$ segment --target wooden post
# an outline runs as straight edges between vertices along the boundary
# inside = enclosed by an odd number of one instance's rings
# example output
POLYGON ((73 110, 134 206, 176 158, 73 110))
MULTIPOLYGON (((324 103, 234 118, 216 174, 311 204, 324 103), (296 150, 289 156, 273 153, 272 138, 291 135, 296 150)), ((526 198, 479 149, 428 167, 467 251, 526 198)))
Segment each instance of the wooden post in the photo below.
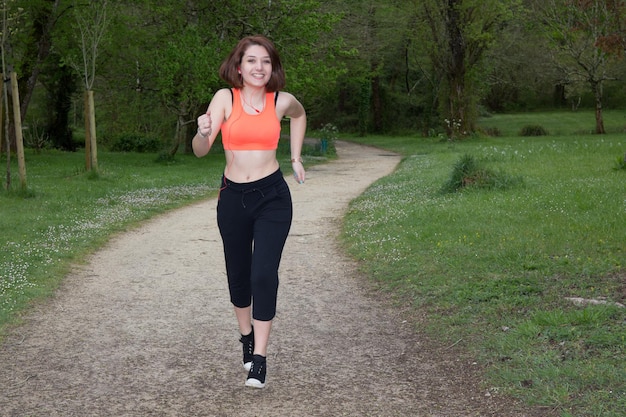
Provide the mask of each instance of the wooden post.
POLYGON ((0 136, 4 139, 4 143, 0 144, 0 154, 2 154, 2 150, 6 145, 6 180, 5 187, 8 191, 11 186, 11 158, 9 134, 8 121, 8 101, 7 86, 4 73, 1 74, 2 90, 2 98, 0 102, 0 109, 2 109, 0 113, 0 121, 1 131, 0 136), (7 121, 5 123, 4 119, 5 111, 6 111, 7 121), (6 105, 6 110, 5 109, 5 103, 6 105))
POLYGON ((96 126, 95 114, 94 93, 92 89, 87 92, 88 96, 89 106, 89 125, 90 139, 91 161, 91 167, 93 171, 98 171, 97 149, 96 126))
POLYGON ((87 172, 91 171, 92 166, 91 161, 92 161, 91 154, 91 139, 90 130, 91 132, 90 123, 90 118, 89 116, 90 112, 89 107, 90 103, 89 98, 89 92, 85 90, 84 97, 84 112, 85 134, 85 168, 87 172))
MULTIPOLYGON (((5 137, 4 124, 4 105, 5 101, 4 88, 4 74, 0 74, 0 82, 2 82, 2 91, 0 91, 0 97, 1 95, 0 104, 0 139, 5 140, 8 146, 8 141, 5 137)), ((0 154, 1 156, 4 149, 4 143, 0 143, 0 154)))
POLYGON ((18 161, 18 166, 21 188, 25 190, 27 186, 26 177, 26 173, 23 140, 21 118, 19 94, 17 76, 15 72, 11 72, 11 78, 12 96, 14 115, 14 122, 16 138, 16 146, 18 161))

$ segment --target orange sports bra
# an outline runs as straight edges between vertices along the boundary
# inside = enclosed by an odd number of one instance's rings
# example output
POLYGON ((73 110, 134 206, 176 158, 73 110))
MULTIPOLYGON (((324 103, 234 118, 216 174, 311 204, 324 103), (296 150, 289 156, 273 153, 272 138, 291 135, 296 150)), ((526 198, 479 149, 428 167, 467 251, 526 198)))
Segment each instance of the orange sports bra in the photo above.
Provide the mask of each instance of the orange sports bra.
POLYGON ((276 116, 275 105, 275 96, 277 99, 278 93, 266 93, 265 106, 263 110, 258 114, 252 115, 245 112, 242 105, 240 96, 241 92, 239 89, 231 89, 233 96, 233 106, 232 111, 229 117, 222 125, 221 129, 223 146, 225 150, 275 150, 277 149, 281 128, 280 122, 276 116))

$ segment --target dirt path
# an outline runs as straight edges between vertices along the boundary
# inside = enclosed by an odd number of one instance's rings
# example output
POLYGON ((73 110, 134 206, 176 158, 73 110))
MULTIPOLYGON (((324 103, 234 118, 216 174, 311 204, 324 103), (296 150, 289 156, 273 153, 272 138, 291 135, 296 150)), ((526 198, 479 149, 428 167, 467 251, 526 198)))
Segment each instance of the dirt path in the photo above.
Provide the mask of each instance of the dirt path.
POLYGON ((339 160, 309 169, 307 185, 298 186, 289 178, 294 200, 294 225, 282 260, 278 312, 268 354, 268 385, 263 391, 244 387, 245 373, 240 365, 240 348, 234 317, 229 304, 220 241, 215 219, 214 199, 163 215, 128 233, 118 236, 69 277, 54 298, 31 313, 26 322, 6 339, 0 353, 0 416, 9 416, 487 416, 527 416, 477 384, 475 365, 448 356, 451 352, 416 335, 408 317, 389 308, 366 290, 368 284, 357 274, 355 264, 337 250, 338 221, 350 201, 375 180, 392 172, 400 158, 378 150, 346 143, 338 143, 339 160))

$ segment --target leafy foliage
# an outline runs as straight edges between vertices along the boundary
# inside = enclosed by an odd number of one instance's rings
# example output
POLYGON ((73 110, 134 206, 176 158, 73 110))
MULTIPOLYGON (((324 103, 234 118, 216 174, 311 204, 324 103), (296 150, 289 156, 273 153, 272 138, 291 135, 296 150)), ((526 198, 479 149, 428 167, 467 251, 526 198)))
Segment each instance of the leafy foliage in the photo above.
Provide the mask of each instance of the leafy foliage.
POLYGON ((162 145, 160 141, 153 136, 139 134, 131 132, 126 134, 121 134, 116 137, 111 145, 111 151, 118 152, 135 152, 140 153, 155 152, 159 150, 162 145))
MULTIPOLYGON (((551 48, 568 40, 555 29, 566 14, 545 15, 540 12, 553 1, 488 0, 404 1, 358 0, 274 0, 270 2, 247 2, 228 0, 218 2, 158 0, 139 0, 132 2, 108 2, 107 30, 98 50, 94 83, 99 132, 114 135, 121 132, 135 131, 168 139, 174 145, 187 146, 193 129, 187 128, 207 105, 215 90, 225 86, 216 75, 220 62, 243 35, 263 33, 277 44, 287 72, 287 89, 304 103, 312 127, 331 121, 344 132, 373 133, 421 133, 446 131, 448 137, 454 136, 445 120, 461 120, 463 125, 457 132, 471 138, 480 104, 498 112, 561 106, 575 98, 583 107, 595 105, 595 99, 580 77, 564 77, 565 56, 551 48)), ((89 2, 33 0, 7 1, 9 44, 6 62, 20 74, 20 96, 26 109, 32 95, 32 119, 57 118, 48 108, 60 90, 54 86, 61 78, 62 65, 82 61, 73 4, 80 6, 79 16, 88 11, 89 2), (34 95, 26 94, 37 86, 34 95)), ((604 89, 606 108, 621 106, 626 98, 624 85, 612 80, 626 77, 625 61, 618 59, 623 38, 616 28, 623 27, 624 9, 615 2, 604 2, 611 12, 587 21, 580 29, 568 32, 578 42, 591 41, 590 23, 606 23, 606 29, 582 57, 591 56, 594 50, 609 63, 604 89)), ((76 91, 64 107, 70 130, 83 129, 82 98, 76 91)), ((55 146, 68 148, 70 133, 60 125, 49 136, 55 146)), ((564 3, 586 13, 600 1, 564 3)), ((62 78, 74 84, 81 77, 75 72, 62 78)))

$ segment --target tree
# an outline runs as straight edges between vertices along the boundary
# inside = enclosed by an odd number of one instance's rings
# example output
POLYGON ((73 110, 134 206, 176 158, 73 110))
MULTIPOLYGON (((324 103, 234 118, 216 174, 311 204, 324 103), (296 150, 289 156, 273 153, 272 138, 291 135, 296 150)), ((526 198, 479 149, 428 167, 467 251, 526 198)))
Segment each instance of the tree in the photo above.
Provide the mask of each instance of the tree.
POLYGON ((77 145, 74 140, 73 133, 70 123, 70 112, 72 108, 72 101, 80 85, 77 82, 77 75, 73 68, 63 62, 58 53, 54 52, 49 56, 46 68, 39 78, 41 86, 45 88, 46 94, 41 100, 45 100, 43 104, 46 110, 44 117, 46 121, 45 130, 45 135, 50 138, 54 147, 63 150, 72 152, 77 150, 77 145))
POLYGON ((485 88, 485 93, 481 94, 483 104, 489 111, 500 112, 525 110, 531 108, 555 106, 559 107, 563 105, 562 90, 559 86, 555 86, 556 72, 553 63, 545 59, 549 50, 546 39, 533 26, 534 16, 526 9, 516 14, 516 19, 508 23, 505 30, 501 32, 493 46, 485 54, 485 69, 481 78, 485 88))
POLYGON ((85 154, 87 171, 98 171, 95 108, 93 87, 96 76, 97 60, 99 52, 99 48, 105 34, 109 22, 107 14, 108 0, 103 0, 89 2, 87 6, 75 4, 74 11, 76 22, 76 29, 80 36, 80 57, 70 57, 70 63, 83 79, 85 91, 84 111, 85 117, 85 154))
MULTIPOLYGON (((67 102, 71 91, 67 95, 63 89, 67 78, 60 80, 64 76, 57 74, 63 71, 59 55, 68 51, 63 44, 59 45, 58 38, 59 27, 69 24, 68 13, 73 7, 69 4, 63 4, 58 0, 30 0, 28 1, 5 1, 4 5, 10 17, 8 32, 7 58, 8 66, 17 73, 20 97, 20 111, 26 127, 30 127, 27 119, 28 111, 36 89, 43 85, 47 91, 47 97, 55 111, 46 111, 34 116, 31 120, 41 117, 46 120, 46 133, 57 147, 69 150, 75 150, 67 122, 67 113, 57 113, 57 104, 67 102)), ((40 108, 43 103, 38 103, 40 108)))
POLYGON ((475 124, 477 116, 476 108, 479 84, 478 76, 485 53, 493 44, 499 32, 506 26, 506 22, 512 18, 514 9, 519 3, 514 0, 415 0, 414 6, 418 12, 419 19, 418 25, 427 29, 421 33, 427 45, 428 52, 435 73, 440 75, 439 109, 442 117, 446 122, 445 127, 449 137, 462 137, 475 130, 475 124))
POLYGON ((193 2, 187 2, 179 13, 174 12, 182 6, 174 3, 162 4, 158 9, 158 13, 153 15, 155 22, 159 22, 161 35, 154 40, 159 40, 160 45, 152 47, 142 66, 142 74, 150 74, 143 77, 146 88, 155 90, 160 101, 176 118, 174 136, 168 153, 174 156, 182 143, 189 151, 188 131, 187 127, 195 122, 198 110, 202 103, 207 103, 211 95, 219 86, 218 76, 219 56, 219 33, 204 30, 205 27, 219 28, 219 16, 210 4, 203 8, 193 2))
POLYGON ((535 3, 535 8, 540 13, 545 34, 551 42, 553 54, 552 59, 562 74, 560 82, 564 84, 569 91, 575 92, 582 85, 587 85, 595 98, 596 133, 600 134, 605 133, 602 111, 603 107, 603 91, 605 82, 616 79, 616 58, 621 55, 609 52, 614 48, 615 43, 609 41, 623 35, 620 24, 626 15, 622 1, 610 0, 570 0, 564 1, 549 0, 535 3))
MULTIPOLYGON (((44 63, 50 53, 52 46, 52 32, 58 18, 59 0, 37 0, 26 2, 3 0, 2 5, 3 12, 6 17, 3 32, 3 50, 6 67, 4 70, 8 77, 8 72, 16 72, 18 79, 21 118, 25 119, 32 96, 44 63)), ((16 145, 12 118, 5 122, 9 125, 7 129, 8 134, 6 139, 8 144, 16 145)))
POLYGON ((607 8, 611 11, 610 20, 610 29, 607 34, 602 35, 598 38, 597 45, 600 48, 605 52, 621 58, 626 51, 626 3, 622 0, 609 0, 607 3, 607 8))
POLYGON ((324 3, 325 10, 341 19, 328 37, 341 40, 344 46, 342 50, 332 56, 334 63, 330 62, 339 73, 336 86, 329 84, 331 88, 326 96, 320 96, 319 113, 320 125, 331 121, 345 131, 352 130, 364 135, 370 132, 384 133, 406 125, 417 125, 419 116, 415 114, 419 111, 414 99, 422 96, 411 94, 405 87, 404 79, 407 74, 407 66, 405 55, 408 35, 406 30, 410 16, 403 7, 404 2, 396 0, 384 2, 373 0, 343 0, 324 3))
MULTIPOLYGON (((52 33, 60 17, 66 9, 60 10, 60 0, 44 0, 40 1, 29 2, 29 8, 25 9, 23 14, 26 30, 23 30, 22 37, 24 57, 15 63, 17 71, 20 75, 20 85, 21 109, 22 117, 26 117, 27 111, 42 68, 52 49, 52 33)), ((16 2, 12 2, 14 7, 22 7, 16 2)))

